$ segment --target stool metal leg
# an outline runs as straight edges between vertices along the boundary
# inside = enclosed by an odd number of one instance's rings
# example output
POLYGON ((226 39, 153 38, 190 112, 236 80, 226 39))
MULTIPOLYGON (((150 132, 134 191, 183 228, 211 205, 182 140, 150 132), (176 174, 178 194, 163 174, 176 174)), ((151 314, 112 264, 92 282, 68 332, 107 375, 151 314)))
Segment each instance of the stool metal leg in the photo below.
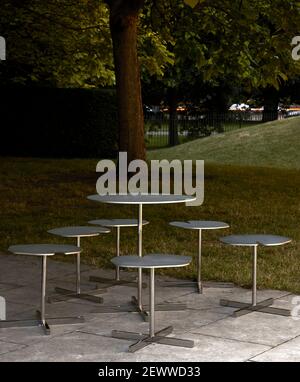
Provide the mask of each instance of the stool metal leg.
POLYGON ((150 286, 149 291, 150 311, 149 330, 149 335, 150 337, 154 337, 155 335, 155 269, 153 268, 151 268, 150 273, 150 286))
POLYGON ((46 289, 46 285, 47 265, 47 258, 46 256, 42 256, 42 272, 41 291, 41 314, 40 318, 41 322, 41 326, 43 327, 45 334, 50 334, 50 329, 45 319, 45 309, 46 289))
MULTIPOLYGON (((120 257, 120 228, 118 225, 116 232, 117 230, 116 235, 116 256, 120 257)), ((118 265, 116 268, 116 281, 120 281, 120 268, 118 265)))
POLYGON ((149 331, 148 335, 140 333, 128 332, 116 331, 112 331, 112 337, 122 339, 132 340, 136 340, 137 342, 129 346, 129 352, 134 352, 143 348, 153 343, 156 343, 174 346, 184 347, 191 348, 194 346, 194 342, 190 340, 186 340, 175 338, 167 338, 166 336, 173 332, 173 327, 169 326, 155 333, 155 269, 150 267, 150 275, 149 302, 150 308, 149 327, 149 331))
POLYGON ((265 313, 283 316, 290 316, 291 314, 289 310, 279 308, 269 307, 274 304, 274 299, 272 298, 267 299, 258 303, 257 302, 257 251, 258 245, 253 245, 252 274, 252 304, 222 299, 220 301, 220 305, 229 307, 238 308, 233 314, 233 317, 240 317, 248 314, 255 311, 265 313))
POLYGON ((202 253, 202 231, 203 230, 199 229, 198 236, 198 272, 197 277, 198 293, 201 294, 203 293, 203 290, 201 278, 201 271, 202 253))
POLYGON ((252 306, 256 306, 257 304, 257 245, 253 247, 254 251, 253 254, 253 258, 252 275, 252 306))
MULTIPOLYGON (((80 253, 81 252, 77 253, 77 258, 76 267, 77 265, 76 274, 76 291, 78 295, 79 295, 81 291, 80 290, 81 281, 80 278, 81 274, 80 269, 80 253)), ((77 237, 77 247, 81 248, 80 247, 80 237, 77 237)))

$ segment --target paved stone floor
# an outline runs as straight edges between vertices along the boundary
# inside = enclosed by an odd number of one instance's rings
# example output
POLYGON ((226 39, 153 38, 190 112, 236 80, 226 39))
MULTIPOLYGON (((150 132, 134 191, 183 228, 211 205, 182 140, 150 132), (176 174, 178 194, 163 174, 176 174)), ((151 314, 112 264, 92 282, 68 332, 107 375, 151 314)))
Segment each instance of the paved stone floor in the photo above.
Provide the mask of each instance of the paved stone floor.
MULTIPOLYGON (((254 362, 269 361, 300 361, 300 320, 256 312, 237 318, 230 317, 234 309, 219 306, 219 298, 228 298, 240 301, 251 301, 251 291, 237 287, 223 288, 210 287, 205 290, 203 295, 196 294, 193 286, 175 287, 165 287, 165 278, 157 277, 156 294, 157 302, 186 302, 188 307, 187 311, 167 312, 156 312, 156 326, 157 330, 170 325, 174 326, 174 334, 177 338, 194 339, 195 345, 192 349, 173 347, 160 344, 152 344, 135 353, 128 353, 127 348, 133 342, 110 338, 111 329, 142 332, 147 332, 148 326, 137 313, 97 313, 97 308, 108 305, 119 304, 126 304, 136 292, 134 287, 122 286, 109 287, 103 295, 104 304, 97 304, 77 299, 46 305, 47 316, 84 315, 86 322, 74 325, 51 326, 51 335, 45 336, 40 327, 0 329, 0 361, 151 361, 250 361, 254 362)), ((0 259, 0 295, 6 298, 7 319, 34 318, 35 310, 39 305, 40 297, 40 261, 34 258, 1 254, 0 259)), ((55 286, 70 287, 74 286, 74 265, 48 260, 47 294, 53 295, 55 286)), ((258 292, 258 300, 272 297, 276 298, 274 306, 292 309, 295 305, 291 304, 294 295, 283 291, 262 290, 258 292)), ((115 272, 108 270, 100 270, 82 265, 82 278, 83 290, 95 285, 87 281, 91 274, 112 278, 115 272)), ((122 272, 122 277, 132 277, 134 273, 122 272)), ((148 304, 148 292, 144 289, 144 301, 148 304)))

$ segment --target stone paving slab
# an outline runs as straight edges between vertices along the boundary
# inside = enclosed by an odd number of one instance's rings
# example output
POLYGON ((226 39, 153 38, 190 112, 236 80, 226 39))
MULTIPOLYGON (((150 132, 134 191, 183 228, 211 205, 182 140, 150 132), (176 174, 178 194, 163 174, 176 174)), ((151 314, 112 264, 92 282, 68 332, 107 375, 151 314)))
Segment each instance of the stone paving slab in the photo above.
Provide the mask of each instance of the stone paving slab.
MULTIPOLYGON (((10 342, 5 342, 1 340, 0 341, 0 356, 2 356, 11 352, 18 350, 24 349, 26 346, 27 345, 22 345, 10 342)), ((1 361, 1 357, 0 359, 1 361)))
POLYGON ((291 340, 300 334, 300 328, 299 321, 292 320, 293 318, 260 313, 258 312, 253 312, 239 318, 229 317, 198 329, 193 329, 193 332, 205 335, 212 335, 220 338, 238 340, 267 345, 268 346, 275 346, 289 340, 291 340))
POLYGON ((300 336, 297 337, 270 350, 254 357, 250 360, 258 362, 300 362, 300 351, 299 353, 300 345, 300 336))
POLYGON ((152 344, 138 352, 133 354, 127 352, 128 346, 133 342, 80 332, 73 332, 50 340, 46 344, 41 342, 34 344, 29 347, 5 354, 0 357, 0 361, 52 361, 56 362, 67 361, 93 361, 98 362, 103 361, 107 362, 112 361, 150 361, 148 362, 163 361, 179 362, 186 361, 211 361, 213 356, 215 361, 245 361, 257 354, 266 351, 268 347, 260 345, 227 340, 225 341, 211 337, 187 335, 183 333, 180 337, 187 339, 193 339, 195 342, 195 347, 191 349, 187 349, 162 345, 152 344))

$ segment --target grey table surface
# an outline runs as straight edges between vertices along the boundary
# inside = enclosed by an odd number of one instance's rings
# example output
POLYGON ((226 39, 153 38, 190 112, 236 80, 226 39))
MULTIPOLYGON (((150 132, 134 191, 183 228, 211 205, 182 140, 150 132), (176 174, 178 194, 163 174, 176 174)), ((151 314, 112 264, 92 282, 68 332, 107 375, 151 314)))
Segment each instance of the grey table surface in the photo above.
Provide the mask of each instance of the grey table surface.
POLYGON ((104 203, 121 204, 167 204, 188 202, 195 201, 196 197, 184 195, 160 194, 153 195, 151 194, 138 194, 140 195, 122 194, 109 195, 101 196, 96 194, 94 195, 89 195, 87 198, 90 200, 104 203))
POLYGON ((253 246, 257 245, 270 246, 277 246, 286 244, 291 243, 292 239, 282 236, 277 235, 259 234, 247 234, 243 235, 232 235, 220 238, 220 241, 227 244, 238 246, 253 246))
POLYGON ((128 256, 114 257, 111 261, 116 265, 121 267, 136 268, 163 268, 180 267, 189 265, 192 259, 191 257, 187 256, 172 255, 160 254, 153 254, 149 255, 145 255, 144 257, 134 256, 128 256))
POLYGON ((173 221, 169 223, 172 227, 173 226, 181 228, 197 230, 202 229, 208 230, 229 228, 229 226, 227 223, 218 221, 198 220, 194 220, 190 221, 173 221))
POLYGON ((64 255, 72 254, 76 254, 81 252, 81 248, 73 245, 55 244, 26 244, 22 245, 13 245, 8 248, 9 251, 15 254, 28 255, 49 256, 57 254, 66 254, 64 255))
MULTIPOLYGON (((136 219, 98 219, 96 220, 92 220, 87 223, 92 224, 103 226, 106 227, 137 227, 138 225, 138 220, 136 219)), ((143 220, 142 224, 144 225, 149 224, 149 222, 145 220, 143 220)))
POLYGON ((109 233, 110 231, 108 228, 104 227, 79 226, 78 226, 70 226, 66 227, 61 227, 48 230, 48 233, 61 236, 64 237, 88 237, 97 236, 101 233, 109 233))

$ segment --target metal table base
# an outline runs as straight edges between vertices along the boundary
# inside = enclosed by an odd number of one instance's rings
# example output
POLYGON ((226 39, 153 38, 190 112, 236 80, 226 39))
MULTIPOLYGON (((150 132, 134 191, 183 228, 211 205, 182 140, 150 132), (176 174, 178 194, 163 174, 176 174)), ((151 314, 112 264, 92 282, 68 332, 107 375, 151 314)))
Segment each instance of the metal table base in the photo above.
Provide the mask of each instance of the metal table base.
MULTIPOLYGON (((119 312, 128 313, 139 313, 142 318, 145 322, 149 321, 149 305, 143 305, 142 308, 139 308, 138 299, 134 296, 132 296, 132 299, 129 304, 119 305, 104 305, 92 311, 92 313, 121 313, 119 312)), ((182 303, 168 303, 164 304, 156 304, 154 308, 158 311, 181 311, 187 309, 187 305, 182 303)))
POLYGON ((216 282, 210 281, 204 282, 200 281, 179 281, 175 280, 177 281, 164 281, 162 284, 163 287, 189 287, 191 286, 196 288, 199 294, 203 294, 203 288, 232 288, 234 287, 234 283, 226 282, 216 282))
POLYGON ((37 319, 12 320, 0 321, 0 329, 5 328, 14 328, 29 327, 33 327, 37 326, 41 327, 46 335, 50 335, 51 333, 49 323, 52 325, 75 324, 82 323, 84 322, 84 316, 66 317, 50 317, 43 320, 40 311, 37 311, 37 319))
POLYGON ((272 307, 270 306, 274 304, 274 299, 271 298, 260 302, 256 305, 252 305, 252 304, 234 301, 228 300, 220 300, 220 305, 229 307, 238 308, 233 314, 234 317, 239 317, 256 311, 258 312, 271 314, 283 316, 290 316, 291 314, 290 310, 272 307))
MULTIPOLYGON (((80 293, 82 292, 77 293, 71 290, 58 287, 56 287, 55 290, 59 295, 55 296, 48 297, 48 302, 51 303, 66 301, 75 298, 89 301, 93 303, 103 303, 103 298, 92 294, 90 294, 90 290, 88 293, 80 293)), ((103 288, 100 289, 96 288, 95 289, 91 291, 95 294, 101 294, 106 292, 107 290, 103 288)))
POLYGON ((141 349, 151 344, 155 343, 173 346, 184 347, 189 348, 193 348, 194 342, 190 340, 186 340, 172 337, 171 338, 165 337, 173 332, 173 327, 169 326, 155 333, 153 337, 149 336, 149 334, 145 334, 132 332, 119 331, 115 330, 112 331, 112 337, 115 338, 129 340, 137 341, 137 342, 129 346, 128 351, 132 353, 141 349))
MULTIPOLYGON (((137 287, 137 279, 129 280, 111 279, 102 277, 94 276, 90 276, 88 281, 95 282, 106 285, 105 286, 105 287, 120 286, 118 285, 133 287, 137 287)), ((144 283, 142 285, 143 288, 146 288, 148 284, 144 283)))

